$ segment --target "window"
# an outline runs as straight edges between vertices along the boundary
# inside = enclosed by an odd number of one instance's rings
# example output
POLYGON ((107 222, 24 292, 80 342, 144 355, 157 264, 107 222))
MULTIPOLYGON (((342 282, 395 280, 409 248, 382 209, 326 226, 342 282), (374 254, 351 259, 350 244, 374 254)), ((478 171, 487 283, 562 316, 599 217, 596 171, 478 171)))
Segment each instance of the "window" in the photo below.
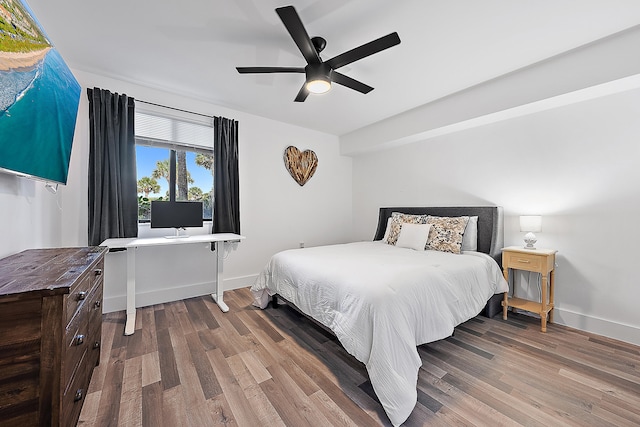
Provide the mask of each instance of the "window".
POLYGON ((187 117, 196 115, 191 114, 178 116, 172 111, 165 111, 136 112, 135 121, 138 205, 138 222, 148 222, 150 218, 150 210, 151 200, 179 200, 201 201, 203 205, 203 220, 212 220, 213 178, 213 142, 214 138, 211 118, 203 117, 187 117))

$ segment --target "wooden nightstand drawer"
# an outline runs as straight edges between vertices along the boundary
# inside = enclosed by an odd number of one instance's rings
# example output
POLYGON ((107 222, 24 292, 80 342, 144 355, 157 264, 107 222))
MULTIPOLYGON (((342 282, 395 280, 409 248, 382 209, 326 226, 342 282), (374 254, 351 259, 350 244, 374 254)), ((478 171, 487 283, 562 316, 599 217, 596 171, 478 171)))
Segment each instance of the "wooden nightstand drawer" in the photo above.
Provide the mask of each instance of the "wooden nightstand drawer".
POLYGON ((505 252, 503 255, 503 265, 507 265, 511 268, 528 271, 540 271, 543 265, 543 258, 537 255, 530 254, 524 253, 509 253, 505 252))

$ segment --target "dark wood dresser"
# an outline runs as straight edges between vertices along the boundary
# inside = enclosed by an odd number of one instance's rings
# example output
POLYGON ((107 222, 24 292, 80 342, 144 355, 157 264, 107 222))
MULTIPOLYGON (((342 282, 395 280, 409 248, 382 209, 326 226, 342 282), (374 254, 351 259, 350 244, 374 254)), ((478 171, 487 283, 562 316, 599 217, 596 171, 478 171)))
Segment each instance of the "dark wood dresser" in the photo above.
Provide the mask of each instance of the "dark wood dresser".
POLYGON ((76 425, 94 367, 99 363, 101 337, 104 257, 107 249, 102 247, 82 247, 27 250, 0 260, 0 426, 72 426, 76 425))

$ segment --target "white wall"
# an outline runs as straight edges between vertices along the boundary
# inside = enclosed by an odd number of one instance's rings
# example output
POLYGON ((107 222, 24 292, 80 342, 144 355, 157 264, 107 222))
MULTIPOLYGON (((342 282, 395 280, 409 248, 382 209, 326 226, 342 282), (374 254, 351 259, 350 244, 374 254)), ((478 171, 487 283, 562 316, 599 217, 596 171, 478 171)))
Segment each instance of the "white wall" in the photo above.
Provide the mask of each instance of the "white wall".
POLYGON ((58 206, 61 202, 62 194, 53 194, 45 190, 44 182, 36 181, 5 173, 0 173, 0 259, 29 248, 55 247, 61 244, 61 230, 60 223, 62 213, 58 206))
POLYGON ((556 322, 640 344, 640 319, 637 315, 637 302, 640 298, 636 268, 637 242, 640 238, 640 229, 635 223, 640 214, 640 118, 640 88, 454 133, 397 148, 354 156, 353 168, 355 232, 358 239, 370 239, 376 226, 377 210, 380 206, 443 205, 499 205, 505 208, 505 245, 521 245, 523 235, 518 228, 518 215, 539 213, 543 215, 543 232, 538 234, 538 247, 557 248, 556 322))
MULTIPOLYGON (((60 187, 57 196, 46 192, 44 184, 0 173, 0 222, 1 226, 0 255, 8 255, 26 248, 48 246, 75 246, 87 244, 87 179, 89 136, 87 87, 98 87, 146 101, 200 113, 232 118, 239 121, 239 150, 241 232, 247 238, 225 259, 224 284, 226 289, 250 285, 255 277, 276 251, 298 247, 301 240, 308 246, 350 241, 352 220, 351 209, 351 158, 339 155, 338 137, 255 116, 165 92, 84 72, 74 71, 75 76, 83 87, 67 187, 60 187), (290 177, 284 166, 283 153, 288 145, 314 150, 320 160, 315 174, 302 188, 290 177)), ((137 276, 137 289, 146 294, 139 300, 146 305, 166 297, 201 295, 212 289, 213 255, 204 245, 186 249, 181 246, 139 252, 138 270, 146 272, 137 276), (211 269, 200 269, 196 266, 211 263, 211 269)), ((124 309, 125 282, 123 254, 109 254, 105 286, 105 311, 124 309)))

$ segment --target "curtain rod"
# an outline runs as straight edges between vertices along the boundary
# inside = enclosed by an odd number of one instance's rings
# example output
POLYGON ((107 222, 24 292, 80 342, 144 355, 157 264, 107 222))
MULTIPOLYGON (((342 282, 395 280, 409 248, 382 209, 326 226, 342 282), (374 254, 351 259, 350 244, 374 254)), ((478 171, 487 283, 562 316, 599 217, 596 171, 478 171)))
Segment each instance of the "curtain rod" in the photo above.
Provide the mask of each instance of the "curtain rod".
POLYGON ((212 116, 200 113, 190 111, 173 107, 166 106, 161 104, 154 103, 142 100, 136 99, 134 100, 137 102, 141 102, 146 104, 160 107, 170 109, 187 113, 201 116, 209 118, 214 118, 214 116, 212 116))

